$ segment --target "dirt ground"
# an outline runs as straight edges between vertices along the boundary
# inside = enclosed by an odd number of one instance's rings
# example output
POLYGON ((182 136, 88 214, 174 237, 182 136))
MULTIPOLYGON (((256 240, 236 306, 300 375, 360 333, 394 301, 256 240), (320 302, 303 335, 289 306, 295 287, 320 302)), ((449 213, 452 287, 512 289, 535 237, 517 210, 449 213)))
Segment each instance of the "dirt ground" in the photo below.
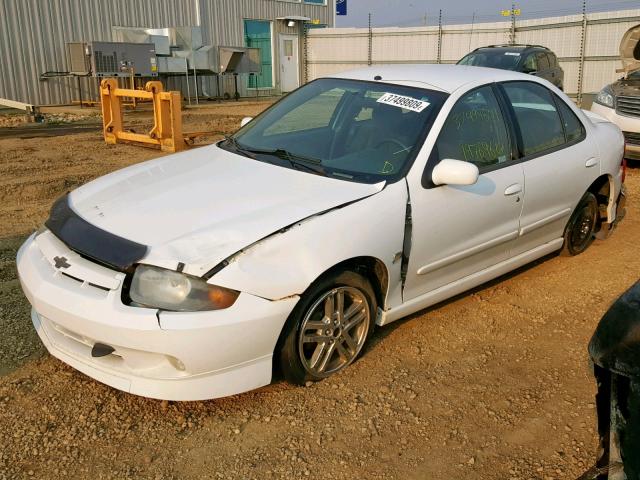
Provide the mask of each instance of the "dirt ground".
MULTIPOLYGON (((0 480, 17 478, 284 479, 574 479, 594 460, 596 442, 593 385, 586 348, 596 324, 611 303, 638 278, 640 259, 635 246, 640 235, 640 170, 631 170, 627 180, 629 195, 627 219, 607 242, 596 242, 585 254, 570 259, 551 256, 452 300, 378 330, 362 358, 343 373, 307 388, 294 387, 278 380, 266 388, 225 399, 182 403, 154 401, 119 392, 90 379, 48 355, 40 345, 29 318, 29 306, 20 289, 15 270, 15 252, 28 233, 42 225, 53 199, 90 179, 126 165, 156 157, 159 152, 129 145, 107 146, 98 131, 54 138, 0 138, 0 480)), ((231 133, 244 115, 255 115, 265 103, 201 108, 188 111, 185 123, 188 128, 231 133)))

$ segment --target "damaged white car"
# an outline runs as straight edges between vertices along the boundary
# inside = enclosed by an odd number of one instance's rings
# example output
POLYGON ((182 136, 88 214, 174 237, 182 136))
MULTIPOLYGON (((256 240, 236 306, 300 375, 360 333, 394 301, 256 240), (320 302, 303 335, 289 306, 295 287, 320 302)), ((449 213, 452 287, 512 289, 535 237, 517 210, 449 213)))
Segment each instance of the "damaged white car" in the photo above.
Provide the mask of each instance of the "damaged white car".
POLYGON ((574 255, 586 250, 596 234, 605 237, 623 214, 623 139, 618 127, 600 118, 591 119, 550 83, 527 75, 478 67, 418 65, 369 68, 314 81, 282 99, 231 137, 217 144, 135 165, 90 182, 56 201, 44 228, 30 236, 18 253, 18 271, 24 291, 32 305, 32 322, 51 354, 101 382, 134 394, 172 400, 198 400, 235 394, 269 384, 274 368, 295 384, 319 380, 344 369, 357 358, 374 329, 487 281, 556 250, 574 255))

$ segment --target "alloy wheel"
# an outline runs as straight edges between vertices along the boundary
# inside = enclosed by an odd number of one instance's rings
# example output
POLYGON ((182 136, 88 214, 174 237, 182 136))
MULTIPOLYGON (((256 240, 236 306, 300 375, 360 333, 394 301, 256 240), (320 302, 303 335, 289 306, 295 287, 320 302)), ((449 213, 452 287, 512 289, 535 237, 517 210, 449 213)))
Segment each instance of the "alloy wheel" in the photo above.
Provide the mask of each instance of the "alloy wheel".
POLYGON ((326 377, 340 370, 350 364, 360 352, 366 340, 370 325, 370 310, 369 303, 364 293, 358 289, 353 287, 344 286, 331 289, 319 297, 308 310, 301 324, 298 342, 298 347, 300 358, 304 367, 308 372, 317 377, 326 377))

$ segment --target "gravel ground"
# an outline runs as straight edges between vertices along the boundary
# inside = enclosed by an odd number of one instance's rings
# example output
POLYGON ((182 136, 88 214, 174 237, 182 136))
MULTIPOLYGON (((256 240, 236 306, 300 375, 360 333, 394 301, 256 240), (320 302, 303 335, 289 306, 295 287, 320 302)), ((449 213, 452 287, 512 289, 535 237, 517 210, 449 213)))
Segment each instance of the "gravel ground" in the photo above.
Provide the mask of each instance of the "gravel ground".
MULTIPOLYGON (((126 145, 106 146, 96 132, 57 138, 0 140, 0 380, 0 479, 28 478, 273 479, 309 478, 314 479, 572 479, 584 471, 594 459, 596 443, 593 384, 586 349, 591 333, 608 306, 639 277, 640 259, 635 248, 640 226, 638 219, 640 170, 631 170, 627 183, 630 193, 627 219, 608 241, 595 243, 584 255, 572 258, 548 257, 471 292, 378 330, 363 357, 345 372, 304 389, 277 380, 268 387, 234 397, 203 402, 161 402, 125 394, 98 383, 66 366, 44 352, 30 323, 28 305, 20 291, 14 265, 15 252, 26 235, 46 218, 48 207, 59 194, 108 171, 160 155, 154 151, 126 145)), ((186 123, 201 130, 204 125, 231 132, 242 116, 255 113, 265 105, 234 106, 228 113, 224 107, 199 110, 186 123)))
MULTIPOLYGON (((94 121, 101 122, 101 116, 99 111, 92 109, 90 113, 51 113, 43 114, 41 119, 42 123, 55 124, 64 124, 82 121, 94 121)), ((30 124, 31 122, 30 118, 26 115, 22 113, 2 113, 0 116, 0 128, 22 126, 30 124)))

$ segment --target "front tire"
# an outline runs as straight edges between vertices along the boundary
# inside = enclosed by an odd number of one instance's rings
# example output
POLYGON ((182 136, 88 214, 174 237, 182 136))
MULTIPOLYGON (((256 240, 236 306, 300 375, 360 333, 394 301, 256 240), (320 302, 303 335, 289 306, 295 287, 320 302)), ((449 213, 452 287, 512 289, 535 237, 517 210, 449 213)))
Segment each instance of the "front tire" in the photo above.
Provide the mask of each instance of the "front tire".
POLYGON ((599 212, 597 200, 593 193, 587 192, 581 199, 573 213, 565 229, 563 246, 561 251, 561 255, 566 256, 575 256, 585 251, 591 244, 595 237, 595 233, 599 212))
POLYGON ((304 385, 309 381, 316 382, 342 370, 355 361, 373 331, 377 309, 376 298, 370 283, 366 278, 355 272, 344 271, 321 279, 305 292, 287 321, 281 337, 281 346, 279 354, 281 371, 286 380, 295 384, 304 385))

